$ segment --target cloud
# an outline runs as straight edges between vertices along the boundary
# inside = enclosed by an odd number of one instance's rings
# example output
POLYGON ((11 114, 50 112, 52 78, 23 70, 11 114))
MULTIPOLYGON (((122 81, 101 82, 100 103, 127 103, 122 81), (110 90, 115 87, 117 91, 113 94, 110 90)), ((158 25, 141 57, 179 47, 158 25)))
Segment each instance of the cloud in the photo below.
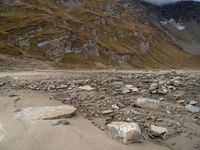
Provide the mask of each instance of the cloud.
POLYGON ((151 3, 157 5, 164 5, 177 2, 182 1, 193 1, 200 2, 200 0, 143 0, 143 1, 151 3))

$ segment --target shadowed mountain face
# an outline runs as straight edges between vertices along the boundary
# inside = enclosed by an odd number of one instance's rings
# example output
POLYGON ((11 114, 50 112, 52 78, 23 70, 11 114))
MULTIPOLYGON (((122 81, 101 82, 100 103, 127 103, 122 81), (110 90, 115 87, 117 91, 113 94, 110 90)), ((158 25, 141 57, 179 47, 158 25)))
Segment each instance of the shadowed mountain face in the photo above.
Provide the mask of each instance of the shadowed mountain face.
POLYGON ((159 15, 167 19, 173 18, 174 19, 177 21, 185 23, 187 22, 196 21, 198 23, 200 23, 200 2, 196 2, 186 1, 185 2, 181 2, 168 5, 167 5, 161 7, 157 7, 159 15))
POLYGON ((145 14, 148 22, 160 28, 178 45, 185 51, 191 54, 198 55, 200 55, 200 6, 200 2, 188 1, 181 1, 183 2, 178 2, 166 5, 158 6, 143 2, 140 3, 145 7, 145 14))
POLYGON ((161 7, 155 7, 154 10, 161 21, 165 20, 165 23, 161 25, 166 29, 167 29, 170 35, 174 38, 176 43, 184 50, 187 52, 194 54, 200 55, 200 4, 199 2, 185 1, 184 2, 180 2, 168 5, 165 5, 161 7))
MULTIPOLYGON (((175 21, 171 20, 171 16, 165 15, 173 7, 157 7, 147 4, 142 3, 137 0, 43 0, 17 0, 7 1, 3 0, 0 6, 0 55, 8 55, 17 58, 30 58, 52 62, 58 65, 77 67, 97 67, 104 68, 110 66, 114 66, 144 68, 166 68, 195 67, 200 66, 200 61, 199 57, 193 56, 183 51, 192 52, 193 46, 189 49, 181 45, 174 33, 184 31, 184 35, 179 37, 184 37, 186 30, 177 30, 175 27, 183 28, 179 23, 181 16, 174 15, 175 21), (164 25, 159 21, 166 21, 164 25), (154 23, 162 25, 160 26, 155 26, 154 23), (170 30, 170 35, 165 32, 170 30)), ((192 31, 188 31, 187 39, 180 39, 180 41, 190 41, 192 31)), ((185 29, 193 29, 187 27, 184 20, 191 21, 188 19, 183 19, 180 23, 184 22, 185 29)), ((195 22, 195 30, 199 27, 195 22)), ((196 44, 199 44, 197 39, 196 44)), ((188 46, 192 45, 188 43, 188 46)))

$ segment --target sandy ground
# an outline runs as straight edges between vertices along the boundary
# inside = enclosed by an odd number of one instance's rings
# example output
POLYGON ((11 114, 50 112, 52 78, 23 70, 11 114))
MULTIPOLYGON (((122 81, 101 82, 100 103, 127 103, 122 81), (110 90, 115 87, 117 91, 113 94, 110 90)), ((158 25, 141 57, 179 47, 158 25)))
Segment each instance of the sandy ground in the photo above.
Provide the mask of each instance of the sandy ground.
POLYGON ((24 91, 7 91, 0 96, 0 123, 3 124, 3 128, 8 132, 5 137, 0 143, 0 150, 63 150, 168 150, 168 148, 156 145, 152 143, 125 145, 111 139, 106 133, 101 131, 89 122, 78 115, 70 119, 70 126, 51 126, 50 123, 52 121, 22 121, 14 119, 15 113, 14 111, 20 108, 31 106, 54 106, 61 105, 58 101, 48 100, 52 93, 47 93, 24 91), (8 97, 8 94, 12 94, 16 94, 20 97, 20 101, 15 101, 17 97, 8 97))

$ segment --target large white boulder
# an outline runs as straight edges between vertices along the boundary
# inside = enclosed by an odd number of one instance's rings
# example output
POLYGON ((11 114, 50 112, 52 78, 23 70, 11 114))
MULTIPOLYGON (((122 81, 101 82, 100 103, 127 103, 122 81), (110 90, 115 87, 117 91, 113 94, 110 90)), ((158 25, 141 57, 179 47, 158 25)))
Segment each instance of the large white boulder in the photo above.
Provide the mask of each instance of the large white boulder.
POLYGON ((76 111, 77 109, 74 107, 69 105, 65 105, 63 106, 59 106, 51 107, 53 106, 37 107, 28 107, 24 108, 19 112, 16 115, 16 119, 29 120, 40 120, 57 119, 71 117, 76 111))
POLYGON ((136 143, 141 141, 141 131, 138 125, 139 124, 134 123, 120 122, 113 122, 107 125, 108 129, 108 132, 109 134, 112 138, 113 139, 120 141, 125 144, 127 144, 136 143))
POLYGON ((6 134, 6 130, 4 129, 3 128, 1 124, 0 125, 0 143, 2 141, 6 134))

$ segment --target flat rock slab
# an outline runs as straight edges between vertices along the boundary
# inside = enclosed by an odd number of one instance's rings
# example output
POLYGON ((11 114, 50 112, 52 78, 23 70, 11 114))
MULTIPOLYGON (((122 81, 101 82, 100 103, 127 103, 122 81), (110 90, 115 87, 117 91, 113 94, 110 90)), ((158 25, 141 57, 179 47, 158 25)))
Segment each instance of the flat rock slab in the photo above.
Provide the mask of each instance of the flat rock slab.
POLYGON ((2 141, 6 134, 6 130, 4 129, 3 128, 1 124, 0 125, 0 143, 2 141))
POLYGON ((75 113, 77 109, 74 107, 69 105, 65 105, 63 106, 58 106, 52 107, 48 106, 42 107, 28 107, 24 108, 19 112, 16 115, 16 119, 29 120, 48 120, 55 119, 66 118, 71 117, 75 113))

